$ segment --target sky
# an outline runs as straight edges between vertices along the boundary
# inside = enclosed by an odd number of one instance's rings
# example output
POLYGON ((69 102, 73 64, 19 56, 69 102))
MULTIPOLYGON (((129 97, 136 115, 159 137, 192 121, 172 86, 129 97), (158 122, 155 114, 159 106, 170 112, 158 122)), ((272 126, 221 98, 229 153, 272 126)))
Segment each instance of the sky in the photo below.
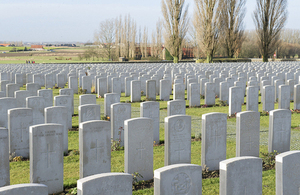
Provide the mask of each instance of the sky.
MULTIPOLYGON (((124 16, 128 14, 137 21, 137 26, 148 27, 148 34, 150 35, 154 29, 157 21, 162 18, 161 9, 161 0, 49 0, 0 0, 0 8, 1 12, 0 21, 0 41, 46 42, 84 42, 93 41, 94 33, 99 27, 99 23, 107 19, 115 18, 121 15, 124 16)), ((300 17, 298 12, 300 7, 300 0, 288 0, 288 19, 285 28, 300 29, 300 17)), ((255 28, 253 23, 252 16, 256 4, 256 0, 247 0, 246 7, 246 13, 244 21, 245 29, 250 30, 255 28)), ((191 17, 194 10, 194 0, 186 0, 186 4, 189 4, 188 10, 191 17)))

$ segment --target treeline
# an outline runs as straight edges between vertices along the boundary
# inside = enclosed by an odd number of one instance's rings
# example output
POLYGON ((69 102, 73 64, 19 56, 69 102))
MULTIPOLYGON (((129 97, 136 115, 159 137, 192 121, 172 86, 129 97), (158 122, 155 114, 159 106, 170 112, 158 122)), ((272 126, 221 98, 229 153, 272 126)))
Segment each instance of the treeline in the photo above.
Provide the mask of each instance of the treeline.
POLYGON ((246 0, 194 0, 195 4, 194 14, 192 18, 188 17, 188 8, 185 4, 185 0, 162 0, 162 6, 161 6, 163 18, 157 22, 156 29, 149 33, 147 27, 138 27, 134 19, 128 15, 102 21, 94 35, 94 45, 80 57, 88 59, 88 57, 99 58, 110 60, 117 60, 121 57, 128 59, 161 59, 166 58, 166 53, 171 55, 174 62, 178 62, 181 58, 205 58, 207 62, 212 62, 214 57, 241 58, 263 58, 263 61, 268 61, 269 57, 294 58, 299 55, 300 41, 300 34, 299 30, 283 29, 287 19, 287 0, 257 0, 256 8, 253 13, 253 19, 256 29, 248 32, 244 28, 245 6, 246 0))

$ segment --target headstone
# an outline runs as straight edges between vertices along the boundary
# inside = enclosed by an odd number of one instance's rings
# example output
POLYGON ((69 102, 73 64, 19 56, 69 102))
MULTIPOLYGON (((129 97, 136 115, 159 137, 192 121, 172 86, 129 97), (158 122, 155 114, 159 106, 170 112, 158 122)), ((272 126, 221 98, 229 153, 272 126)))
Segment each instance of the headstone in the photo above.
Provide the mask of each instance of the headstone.
POLYGON ((116 93, 120 95, 121 95, 121 79, 116 77, 117 78, 112 78, 112 93, 116 93))
POLYGON ((181 84, 176 84, 172 85, 175 86, 172 88, 174 88, 173 92, 174 91, 173 95, 173 99, 176 100, 185 100, 185 87, 183 83, 179 83, 181 84))
POLYGON ((69 88, 63 88, 65 89, 60 89, 59 91, 59 95, 67 95, 71 97, 71 101, 72 107, 71 105, 72 114, 74 114, 74 90, 69 88))
POLYGON ((119 103, 120 101, 120 95, 118 94, 112 93, 108 93, 104 95, 104 116, 109 117, 111 117, 111 105, 115 103, 119 103))
POLYGON ((73 90, 74 95, 75 94, 78 94, 78 78, 76 76, 72 76, 68 78, 68 87, 73 90))
POLYGON ((186 113, 186 104, 185 100, 171 100, 173 101, 168 101, 167 104, 167 116, 178 115, 185 115, 186 113))
POLYGON ((103 78, 98 78, 97 81, 97 89, 98 87, 97 92, 99 94, 97 94, 99 98, 101 97, 103 98, 105 93, 107 93, 107 78, 105 77, 103 78))
POLYGON ((43 90, 38 90, 38 96, 43 97, 45 100, 45 107, 49 107, 53 106, 53 91, 50 89, 41 89, 43 90))
POLYGON ((125 96, 128 97, 130 96, 131 86, 131 82, 133 79, 133 77, 126 77, 125 80, 125 96))
POLYGON ((226 147, 227 125, 227 114, 223 113, 210 113, 206 114, 202 114, 202 135, 201 158, 201 166, 207 168, 211 171, 220 169, 219 168, 219 162, 226 159, 226 147))
POLYGON ((291 80, 287 80, 287 85, 291 86, 290 87, 290 100, 293 101, 294 99, 294 90, 295 80, 289 79, 291 80))
POLYGON ((55 85, 54 76, 51 72, 50 74, 45 74, 45 89, 53 88, 55 85))
POLYGON ((64 88, 66 83, 65 80, 65 74, 56 74, 56 83, 58 88, 64 88))
POLYGON ((207 106, 211 106, 215 105, 215 84, 210 82, 206 82, 208 83, 205 83, 205 103, 207 106))
POLYGON ((19 88, 20 88, 18 84, 14 84, 10 83, 6 85, 6 97, 14 97, 14 92, 19 90, 19 88))
POLYGON ((237 157, 244 156, 252 156, 259 157, 259 153, 260 133, 260 114, 259 112, 251 111, 244 111, 246 112, 241 112, 237 113, 236 120, 236 155, 237 157))
POLYGON ((276 80, 274 81, 275 91, 275 102, 279 101, 278 100, 279 88, 279 86, 284 84, 284 81, 282 80, 276 80))
POLYGON ((58 193, 63 191, 63 126, 59 124, 43 124, 41 125, 35 125, 30 127, 30 164, 30 182, 44 184, 48 186, 48 194, 58 193))
POLYGON ((84 122, 79 124, 79 139, 80 145, 79 143, 80 149, 79 147, 80 153, 80 178, 82 178, 93 175, 101 173, 111 172, 111 150, 110 127, 110 121, 92 120, 94 121, 90 121, 84 122))
POLYGON ((288 85, 281 85, 279 86, 278 101, 278 109, 290 109, 290 86, 288 85))
POLYGON ((29 127, 32 126, 33 122, 33 114, 32 109, 28 108, 17 108, 13 109, 9 109, 8 112, 8 122, 9 144, 9 153, 11 154, 15 153, 16 156, 21 156, 25 158, 29 158, 29 127))
POLYGON ((17 90, 19 91, 15 91, 14 97, 15 97, 17 103, 16 107, 26 107, 26 98, 30 96, 30 92, 25 90, 17 90))
POLYGON ((155 101, 156 99, 156 81, 154 80, 147 80, 146 83, 146 99, 149 101, 155 101))
POLYGON ((280 153, 285 152, 290 150, 291 127, 291 111, 286 109, 276 109, 278 110, 274 110, 270 111, 269 118, 269 134, 268 149, 269 153, 274 152, 275 149, 278 153, 280 153))
POLYGON ((87 177, 77 180, 77 195, 106 195, 110 194, 117 195, 132 195, 132 175, 125 173, 101 173, 103 174, 98 174, 87 177))
POLYGON ((300 84, 298 84, 294 86, 294 110, 300 110, 300 84))
POLYGON ((233 115, 239 112, 241 112, 241 104, 242 104, 240 100, 241 100, 242 92, 242 88, 240 87, 230 87, 229 90, 229 116, 233 115))
POLYGON ((246 88, 247 93, 246 102, 246 110, 249 111, 254 111, 258 112, 258 91, 259 91, 258 87, 257 87, 250 86, 246 88))
POLYGON ((83 76, 82 79, 82 89, 83 91, 86 90, 86 94, 90 94, 91 92, 92 85, 92 81, 91 76, 83 76))
POLYGON ((229 83, 227 82, 220 82, 220 100, 226 102, 227 106, 229 102, 229 83))
POLYGON ((7 97, 3 98, 0 98, 0 127, 3 127, 8 128, 8 110, 14 108, 18 107, 17 106, 17 103, 15 98, 7 97))
POLYGON ((30 96, 37 96, 37 92, 40 88, 40 86, 36 83, 27 83, 26 86, 26 90, 30 92, 30 96))
POLYGON ((165 101, 169 101, 170 97, 170 80, 164 79, 165 80, 160 80, 160 91, 159 96, 160 94, 160 100, 165 101))
POLYGON ((113 103, 115 104, 111 104, 111 136, 112 140, 117 141, 119 142, 120 146, 124 146, 124 121, 130 119, 131 117, 131 104, 127 103, 113 103))
POLYGON ((16 73, 15 76, 15 84, 16 84, 20 87, 24 86, 23 85, 23 74, 19 73, 16 73))
POLYGON ((165 166, 173 164, 184 163, 191 163, 191 116, 183 115, 174 115, 165 118, 165 166))
POLYGON ((149 101, 141 103, 140 104, 140 117, 144 117, 151 118, 153 122, 153 140, 154 144, 159 144, 160 142, 160 121, 160 109, 159 102, 149 101))
POLYGON ((179 195, 183 194, 188 195, 202 195, 202 170, 201 166, 192 164, 174 164, 176 165, 171 165, 160 168, 154 171, 154 195, 179 195))
POLYGON ((64 153, 68 153, 68 111, 67 107, 63 106, 51 106, 53 107, 48 107, 44 109, 45 117, 45 123, 54 123, 63 125, 63 136, 64 140, 63 141, 63 149, 64 153))
MULTIPOLYGON (((125 173, 134 174, 132 173, 137 172, 143 176, 142 180, 148 180, 153 179, 153 124, 152 119, 148 118, 140 117, 141 118, 129 119, 124 122, 125 129, 124 138, 124 167, 125 173)), ((139 182, 142 178, 137 178, 139 182)))
POLYGON ((18 194, 27 195, 48 195, 48 188, 46 185, 40 184, 31 183, 29 184, 18 184, 2 187, 0 189, 0 194, 3 195, 20 195, 18 194))
POLYGON ((96 96, 93 94, 83 94, 85 95, 80 95, 79 98, 79 106, 87 104, 96 104, 96 96))
POLYGON ((6 128, 0 127, 0 152, 1 156, 0 161, 0 187, 10 185, 10 174, 9 155, 9 142, 8 131, 6 128))
POLYGON ((220 162, 220 195, 245 195, 249 194, 262 195, 262 159, 255 157, 236 157, 234 158, 228 159, 220 162))
POLYGON ((45 82, 44 81, 43 75, 41 74, 34 74, 33 77, 33 82, 38 84, 39 86, 40 89, 43 85, 44 87, 45 82))
POLYGON ((59 95, 54 97, 54 105, 57 106, 63 106, 67 108, 67 128, 70 129, 72 128, 72 97, 68 95, 59 95))
POLYGON ((26 98, 26 108, 31 108, 33 113, 33 125, 42 124, 45 122, 44 116, 45 100, 43 97, 37 96, 31 96, 26 98))
POLYGON ((268 111, 274 110, 274 106, 275 92, 275 86, 271 86, 269 85, 267 86, 263 86, 263 89, 262 94, 264 94, 260 97, 262 97, 261 101, 263 105, 263 111, 270 112, 268 111))
POLYGON ((3 91, 5 95, 6 98, 6 85, 10 83, 11 82, 7 80, 4 80, 0 81, 1 92, 2 91, 3 91))
POLYGON ((189 93, 190 93, 189 100, 189 107, 193 107, 200 106, 200 84, 196 83, 191 83, 188 87, 190 88, 189 93))
POLYGON ((140 102, 141 100, 141 81, 133 80, 131 82, 131 87, 130 98, 131 102, 140 102))
POLYGON ((278 195, 291 194, 295 194, 295 195, 300 193, 300 182, 298 178, 299 178, 300 170, 300 162, 299 164, 300 156, 300 151, 298 150, 296 151, 290 151, 279 154, 276 157, 276 194, 278 195))

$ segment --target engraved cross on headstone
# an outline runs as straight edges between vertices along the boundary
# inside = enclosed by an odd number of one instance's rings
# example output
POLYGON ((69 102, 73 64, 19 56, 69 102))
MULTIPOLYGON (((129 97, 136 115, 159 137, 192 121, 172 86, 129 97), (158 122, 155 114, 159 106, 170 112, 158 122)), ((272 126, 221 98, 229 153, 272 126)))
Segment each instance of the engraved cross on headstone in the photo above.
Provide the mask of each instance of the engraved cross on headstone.
POLYGON ((218 134, 217 128, 214 128, 213 132, 215 133, 211 136, 214 138, 216 148, 217 148, 218 142, 218 137, 221 138, 221 136, 222 135, 218 134))
POLYGON ((286 130, 284 126, 285 126, 283 122, 281 121, 280 120, 281 124, 281 128, 280 131, 278 131, 280 141, 280 145, 283 146, 284 145, 283 141, 286 140, 283 138, 285 138, 288 132, 286 130))
POLYGON ((95 154, 96 158, 96 162, 98 162, 98 158, 100 157, 99 151, 100 153, 99 149, 103 149, 105 147, 102 145, 100 145, 100 143, 98 139, 96 139, 96 145, 94 146, 93 144, 90 149, 95 149, 96 151, 96 156, 95 154))
POLYGON ((255 143, 253 142, 251 136, 249 136, 249 140, 250 141, 246 142, 246 146, 247 144, 249 146, 248 151, 251 151, 252 145, 253 144, 255 143))
POLYGON ((140 142, 140 147, 135 149, 138 151, 139 159, 142 159, 142 151, 146 149, 144 147, 143 149, 142 142, 140 142))
POLYGON ((180 148, 174 151, 178 153, 179 162, 181 160, 181 156, 180 155, 181 151, 184 151, 184 149, 181 149, 180 144, 179 142, 178 144, 178 148, 180 148))
POLYGON ((47 152, 44 152, 42 153, 47 155, 47 167, 48 169, 51 163, 51 153, 57 153, 54 151, 50 151, 50 144, 47 144, 47 152))
POLYGON ((27 128, 27 127, 24 122, 21 122, 20 125, 20 129, 19 130, 21 134, 21 142, 23 142, 24 134, 23 136, 24 129, 26 132, 27 128))

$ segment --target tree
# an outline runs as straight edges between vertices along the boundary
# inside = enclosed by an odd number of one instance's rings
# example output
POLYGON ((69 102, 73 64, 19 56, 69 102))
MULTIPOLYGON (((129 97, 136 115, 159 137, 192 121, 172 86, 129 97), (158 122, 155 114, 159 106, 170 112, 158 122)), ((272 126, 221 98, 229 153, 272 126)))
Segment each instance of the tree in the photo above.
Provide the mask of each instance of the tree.
POLYGON ((257 0, 256 8, 254 12, 253 18, 255 25, 258 38, 258 43, 260 52, 263 56, 263 62, 268 62, 268 57, 273 54, 275 50, 278 46, 280 38, 280 34, 284 26, 287 19, 287 0, 257 0))
POLYGON ((173 57, 173 61, 174 63, 178 63, 179 56, 181 52, 182 42, 187 32, 188 28, 189 21, 188 14, 188 6, 184 11, 184 6, 185 0, 162 0, 162 12, 164 19, 163 25, 164 27, 164 38, 165 44, 167 49, 173 57))
POLYGON ((244 28, 243 21, 245 14, 245 6, 246 0, 223 0, 222 5, 221 13, 223 30, 222 31, 222 44, 225 49, 226 53, 226 54, 229 58, 233 58, 234 55, 239 53, 239 52, 241 48, 244 37, 244 28))
POLYGON ((109 59, 107 60, 111 60, 113 52, 112 53, 113 44, 115 40, 115 23, 113 19, 106 19, 106 20, 101 22, 99 26, 99 30, 95 33, 94 38, 95 39, 94 42, 105 52, 101 52, 105 55, 103 56, 109 59))
POLYGON ((195 0, 196 9, 195 11, 193 24, 196 31, 196 37, 198 44, 201 48, 203 52, 206 56, 207 57, 206 62, 211 64, 214 54, 216 51, 218 44, 218 40, 221 27, 220 16, 221 13, 219 4, 219 0, 195 0))

